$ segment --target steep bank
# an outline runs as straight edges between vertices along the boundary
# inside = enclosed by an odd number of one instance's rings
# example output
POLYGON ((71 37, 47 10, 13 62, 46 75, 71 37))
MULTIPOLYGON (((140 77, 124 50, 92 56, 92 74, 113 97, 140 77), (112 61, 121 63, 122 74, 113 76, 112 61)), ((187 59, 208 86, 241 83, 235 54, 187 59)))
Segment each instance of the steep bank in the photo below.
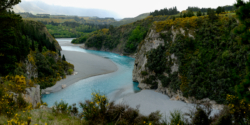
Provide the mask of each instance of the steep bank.
POLYGON ((153 89, 159 92, 167 95, 173 100, 181 100, 190 103, 199 103, 203 101, 209 101, 214 106, 212 107, 221 109, 222 107, 221 103, 225 103, 227 94, 234 94, 234 86, 239 84, 243 79, 242 75, 245 74, 245 62, 247 51, 243 51, 243 48, 249 48, 249 45, 235 45, 236 40, 235 37, 237 35, 232 32, 234 28, 238 25, 236 20, 232 17, 221 17, 212 23, 210 22, 208 17, 204 17, 178 18, 174 20, 171 19, 163 21, 156 22, 151 27, 144 40, 140 44, 136 55, 133 73, 133 81, 139 82, 138 87, 142 89, 153 89), (238 64, 235 62, 240 56, 242 60, 238 64))

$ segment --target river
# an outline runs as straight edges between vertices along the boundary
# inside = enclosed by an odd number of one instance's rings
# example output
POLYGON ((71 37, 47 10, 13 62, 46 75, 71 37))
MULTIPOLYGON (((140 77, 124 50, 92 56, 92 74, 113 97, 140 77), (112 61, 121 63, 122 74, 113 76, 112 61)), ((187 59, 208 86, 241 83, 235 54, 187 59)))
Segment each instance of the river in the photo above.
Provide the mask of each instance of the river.
POLYGON ((132 79, 132 72, 134 64, 134 58, 132 58, 125 56, 121 56, 117 54, 108 52, 97 51, 91 50, 87 50, 83 49, 78 46, 68 46, 71 44, 69 44, 72 39, 73 38, 59 38, 61 39, 57 39, 57 40, 61 46, 62 50, 67 51, 73 51, 92 54, 107 58, 114 62, 117 65, 118 69, 116 72, 111 73, 103 75, 96 76, 81 80, 60 91, 46 95, 42 95, 42 100, 47 103, 49 107, 53 106, 56 101, 58 101, 58 102, 62 100, 70 104, 81 102, 83 102, 88 99, 91 99, 91 93, 94 91, 99 91, 103 94, 107 95, 110 100, 115 100, 120 98, 126 95, 135 93, 141 90, 137 87, 138 83, 133 82, 132 79), (119 95, 115 94, 111 94, 116 92, 120 90, 119 95))

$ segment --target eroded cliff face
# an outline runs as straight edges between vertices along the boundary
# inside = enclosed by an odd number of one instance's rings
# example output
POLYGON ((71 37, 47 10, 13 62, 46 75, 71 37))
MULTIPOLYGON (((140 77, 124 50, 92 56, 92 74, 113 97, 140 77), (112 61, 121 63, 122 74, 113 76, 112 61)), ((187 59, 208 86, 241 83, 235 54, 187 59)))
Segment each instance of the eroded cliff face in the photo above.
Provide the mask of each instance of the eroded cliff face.
MULTIPOLYGON (((41 105, 41 98, 40 94, 41 96, 40 91, 40 85, 36 85, 33 87, 27 88, 25 89, 25 93, 23 93, 21 94, 23 98, 27 103, 32 104, 33 108, 35 108, 39 102, 41 105)), ((13 95, 14 100, 17 101, 17 99, 19 95, 19 94, 11 92, 13 95)))
POLYGON ((40 103, 41 103, 40 90, 40 85, 37 85, 34 87, 24 89, 26 90, 26 93, 24 94, 23 95, 24 100, 27 102, 32 104, 33 108, 35 108, 39 102, 40 103))
MULTIPOLYGON (((164 94, 168 95, 171 99, 172 100, 179 100, 183 101, 187 103, 198 103, 209 102, 211 103, 213 108, 218 109, 222 109, 224 105, 219 105, 214 101, 207 98, 200 100, 198 100, 193 97, 184 97, 182 92, 179 90, 175 91, 168 86, 167 87, 163 87, 161 80, 157 79, 156 78, 157 85, 158 83, 157 88, 152 88, 152 85, 148 84, 147 84, 143 81, 151 75, 155 75, 155 73, 149 70, 146 65, 148 60, 147 56, 147 52, 151 51, 152 49, 156 49, 159 45, 163 45, 167 42, 175 42, 176 35, 179 33, 183 35, 185 35, 185 34, 189 37, 194 37, 191 34, 186 32, 182 29, 174 29, 174 27, 170 28, 170 30, 169 31, 165 31, 157 32, 156 31, 154 26, 152 26, 146 37, 143 42, 142 42, 138 48, 138 51, 135 56, 135 62, 133 72, 133 81, 137 82, 139 83, 138 87, 142 89, 152 89, 163 94, 164 94), (164 40, 161 36, 161 34, 165 34, 169 32, 171 32, 171 35, 168 41, 164 40), (141 74, 144 70, 148 73, 146 76, 141 74)), ((177 72, 178 73, 177 78, 178 80, 181 77, 178 72, 179 67, 177 62, 178 58, 176 57, 174 53, 173 53, 166 57, 166 60, 172 60, 172 64, 168 68, 172 69, 171 70, 169 74, 164 72, 163 75, 167 77, 170 77, 170 75, 177 72)))

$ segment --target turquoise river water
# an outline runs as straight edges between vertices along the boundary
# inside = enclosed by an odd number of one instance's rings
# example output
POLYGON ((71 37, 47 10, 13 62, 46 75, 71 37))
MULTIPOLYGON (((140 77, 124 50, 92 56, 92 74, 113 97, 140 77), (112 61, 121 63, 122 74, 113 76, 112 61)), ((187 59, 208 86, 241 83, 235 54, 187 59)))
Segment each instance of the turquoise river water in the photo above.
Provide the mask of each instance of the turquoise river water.
POLYGON ((117 71, 112 73, 96 76, 81 80, 60 91, 46 95, 42 95, 42 100, 47 103, 49 107, 53 106, 53 105, 57 100, 58 102, 62 100, 70 104, 76 103, 83 102, 88 99, 91 99, 91 93, 94 91, 99 91, 104 94, 108 96, 110 100, 115 100, 120 98, 125 95, 126 95, 140 91, 140 90, 141 89, 137 88, 138 83, 133 82, 132 79, 132 72, 134 64, 134 58, 132 58, 125 56, 121 56, 117 54, 114 53, 98 51, 88 50, 83 49, 77 46, 69 46, 69 44, 72 39, 68 39, 64 38, 66 39, 57 39, 62 48, 62 50, 67 51, 75 51, 84 53, 88 53, 96 55, 107 58, 111 60, 117 65, 118 69, 117 71), (120 91, 119 95, 115 94, 111 94, 116 92, 120 91), (69 43, 67 44, 62 44, 64 43, 69 43))

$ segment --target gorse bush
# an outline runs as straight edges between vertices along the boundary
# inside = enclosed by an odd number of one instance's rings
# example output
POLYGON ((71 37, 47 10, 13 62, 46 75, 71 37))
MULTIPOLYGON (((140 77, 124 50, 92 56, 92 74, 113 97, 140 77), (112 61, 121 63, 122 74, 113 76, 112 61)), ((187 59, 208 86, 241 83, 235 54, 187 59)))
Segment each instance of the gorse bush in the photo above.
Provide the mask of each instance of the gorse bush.
POLYGON ((184 120, 185 120, 183 115, 180 111, 176 110, 174 112, 170 112, 170 125, 185 125, 184 120))
POLYGON ((137 124, 145 124, 145 123, 149 124, 153 124, 155 125, 160 124, 160 120, 161 116, 158 112, 160 111, 151 113, 149 116, 144 116, 140 114, 138 109, 134 109, 129 107, 130 106, 122 105, 115 105, 114 102, 110 102, 108 101, 106 96, 101 94, 97 92, 93 92, 92 95, 92 99, 90 100, 86 100, 85 103, 80 103, 80 107, 81 107, 83 111, 80 115, 80 117, 85 119, 86 120, 88 124, 137 124))
POLYGON ((23 93, 27 92, 24 90, 28 87, 32 87, 34 86, 29 86, 29 82, 32 82, 29 80, 28 82, 24 76, 20 76, 16 75, 17 76, 8 76, 1 78, 4 81, 3 84, 0 84, 0 115, 5 115, 9 118, 10 118, 15 115, 15 112, 19 110, 30 110, 32 109, 32 105, 27 103, 24 99, 22 95, 22 93, 23 93))

